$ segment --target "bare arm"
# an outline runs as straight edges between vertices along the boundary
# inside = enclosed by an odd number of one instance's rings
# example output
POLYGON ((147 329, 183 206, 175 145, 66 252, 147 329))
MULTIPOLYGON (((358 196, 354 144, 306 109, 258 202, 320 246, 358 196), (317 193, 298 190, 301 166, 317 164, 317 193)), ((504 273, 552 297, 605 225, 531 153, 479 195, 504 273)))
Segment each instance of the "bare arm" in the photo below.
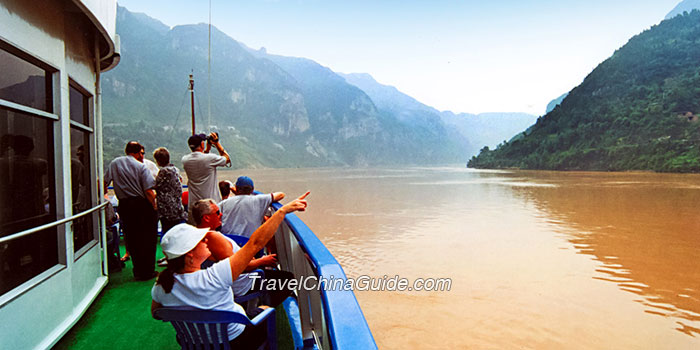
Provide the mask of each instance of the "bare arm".
POLYGON ((155 312, 156 309, 163 307, 162 304, 159 303, 153 300, 152 299, 151 309, 152 317, 155 312))
POLYGON ((230 157, 229 155, 220 144, 217 140, 215 144, 214 142, 214 145, 221 156, 225 157, 226 159, 227 164, 231 163, 230 157))
POLYGON ((212 254, 211 258, 215 261, 219 261, 227 258, 233 255, 233 248, 231 242, 222 234, 218 232, 214 231, 209 231, 206 236, 208 240, 208 247, 212 254))
POLYGON ((282 222, 286 214, 296 211, 304 211, 307 206, 306 196, 310 193, 307 192, 295 200, 285 205, 274 213, 271 218, 264 223, 257 229, 253 233, 247 243, 229 259, 231 265, 232 277, 234 281, 242 271, 243 272, 256 253, 265 246, 265 245, 274 235, 278 227, 282 222))
POLYGON ((285 193, 281 192, 275 192, 271 194, 273 203, 274 202, 277 202, 281 200, 285 197, 285 193))
MULTIPOLYGON (((229 155, 224 149, 221 145, 218 138, 217 134, 212 132, 210 135, 212 139, 212 141, 211 142, 207 144, 207 150, 209 150, 212 144, 215 147, 220 155, 226 158, 226 163, 229 164, 231 163, 230 157, 229 155)), ((209 152, 204 152, 207 153, 209 152)))
MULTIPOLYGON (((220 261, 225 259, 233 255, 233 247, 231 242, 221 233, 214 231, 209 231, 206 236, 208 241, 208 247, 212 255, 209 260, 220 261)), ((245 270, 246 272, 251 271, 264 266, 273 266, 277 263, 276 254, 271 254, 258 259, 251 260, 245 270)))
POLYGON ((272 254, 261 257, 263 258, 254 259, 250 262, 244 272, 248 272, 256 269, 262 267, 269 266, 273 266, 277 264, 277 257, 276 259, 277 254, 272 254))
POLYGON ((146 197, 146 198, 150 203, 155 211, 156 210, 157 210, 156 198, 156 194, 154 190, 153 189, 149 189, 145 191, 146 197))

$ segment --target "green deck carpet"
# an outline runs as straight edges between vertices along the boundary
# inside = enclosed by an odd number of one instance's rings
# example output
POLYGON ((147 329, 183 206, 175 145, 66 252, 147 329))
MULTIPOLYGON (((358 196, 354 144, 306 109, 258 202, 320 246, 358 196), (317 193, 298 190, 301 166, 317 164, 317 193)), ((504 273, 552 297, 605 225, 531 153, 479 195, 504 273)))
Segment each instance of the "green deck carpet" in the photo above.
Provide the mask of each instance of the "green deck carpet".
MULTIPOLYGON (((152 318, 150 312, 151 299, 150 291, 156 279, 139 282, 133 280, 131 260, 122 271, 111 273, 108 284, 95 301, 73 328, 55 345, 54 349, 88 350, 101 349, 153 349, 174 350, 180 348, 175 339, 175 332, 170 324, 152 318)), ((283 307, 278 307, 276 311, 279 349, 293 349, 289 325, 283 307)), ((163 257, 160 246, 158 246, 157 258, 163 257)))

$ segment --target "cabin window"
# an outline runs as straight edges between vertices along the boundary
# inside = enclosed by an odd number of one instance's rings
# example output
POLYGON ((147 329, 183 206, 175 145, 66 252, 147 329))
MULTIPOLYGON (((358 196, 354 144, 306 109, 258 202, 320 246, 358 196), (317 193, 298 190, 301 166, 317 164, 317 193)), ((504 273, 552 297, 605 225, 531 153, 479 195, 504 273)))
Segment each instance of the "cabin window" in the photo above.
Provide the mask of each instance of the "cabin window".
POLYGON ((15 51, 4 43, 0 42, 0 79, 0 99, 15 103, 47 112, 52 112, 51 85, 51 79, 50 72, 16 55, 21 53, 15 51))
MULTIPOLYGON (((91 174, 94 154, 90 142, 93 131, 90 127, 91 115, 91 96, 87 93, 76 83, 71 80, 69 95, 70 102, 71 136, 71 159, 72 207, 74 215, 90 209, 94 206, 94 185, 91 180, 91 174)), ((97 220, 95 213, 74 220, 72 225, 73 231, 74 251, 78 251, 90 243, 97 240, 97 231, 95 224, 97 220)))
MULTIPOLYGON (((55 119, 52 108, 51 72, 30 58, 23 56, 0 41, 0 239, 39 226, 56 221, 56 190, 54 170, 54 141, 53 134, 55 119)), ((0 243, 0 295, 20 285, 59 263, 59 245, 57 229, 54 227, 0 243)))

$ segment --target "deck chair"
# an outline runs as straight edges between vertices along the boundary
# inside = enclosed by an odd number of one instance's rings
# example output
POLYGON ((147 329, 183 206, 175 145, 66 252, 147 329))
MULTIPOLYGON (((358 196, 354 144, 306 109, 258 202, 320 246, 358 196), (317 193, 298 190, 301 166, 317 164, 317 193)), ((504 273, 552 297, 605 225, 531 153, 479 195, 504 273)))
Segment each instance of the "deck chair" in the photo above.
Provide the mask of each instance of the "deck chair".
MULTIPOLYGON (((224 235, 232 240, 240 247, 242 247, 248 242, 249 238, 244 236, 232 234, 225 234, 224 232, 224 235)), ((259 252, 255 254, 255 258, 260 258, 264 256, 264 248, 259 251, 259 252)))
POLYGON ((246 325, 257 325, 267 320, 267 339, 261 348, 271 350, 277 350, 275 308, 268 308, 251 320, 239 313, 228 311, 206 310, 178 307, 164 307, 156 310, 153 318, 171 323, 176 330, 178 342, 182 349, 219 349, 230 350, 228 338, 228 323, 238 323, 246 325))
MULTIPOLYGON (((268 302, 267 298, 265 298, 265 293, 261 291, 254 292, 249 292, 249 294, 243 295, 236 295, 234 299, 235 302, 240 305, 248 312, 257 307, 259 300, 260 300, 264 303, 268 302)), ((265 278, 264 270, 257 269, 247 273, 255 273, 259 275, 261 279, 265 278)))

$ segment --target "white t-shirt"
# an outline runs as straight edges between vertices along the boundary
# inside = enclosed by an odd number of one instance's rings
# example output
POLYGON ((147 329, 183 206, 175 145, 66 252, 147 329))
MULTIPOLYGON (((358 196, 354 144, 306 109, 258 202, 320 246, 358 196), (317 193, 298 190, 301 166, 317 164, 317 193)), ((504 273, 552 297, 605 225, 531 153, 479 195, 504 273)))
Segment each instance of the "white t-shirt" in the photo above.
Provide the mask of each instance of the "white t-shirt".
POLYGON ((143 163, 147 168, 153 176, 154 178, 155 179, 159 171, 159 169, 155 162, 152 161, 148 159, 144 158, 143 163))
MULTIPOLYGON (((235 281, 234 281, 232 286, 234 294, 240 296, 245 295, 252 287, 255 279, 248 277, 251 275, 257 275, 257 273, 241 273, 235 281)), ((234 255, 241 248, 231 238, 225 237, 231 242, 234 255)))
POLYGON ((194 205, 198 200, 212 198, 217 204, 221 199, 221 195, 218 186, 216 168, 217 167, 226 165, 226 158, 222 156, 209 153, 197 152, 193 152, 182 157, 183 166, 188 178, 189 200, 190 205, 194 205))
MULTIPOLYGON (((234 296, 231 286, 233 282, 229 260, 225 259, 216 263, 207 269, 185 274, 175 274, 175 283, 170 293, 165 293, 161 285, 157 284, 152 288, 151 294, 154 301, 166 307, 187 306, 208 310, 233 311, 245 315, 244 309, 234 302, 234 296)), ((229 341, 241 334, 246 326, 241 324, 233 323, 228 326, 229 341)))

